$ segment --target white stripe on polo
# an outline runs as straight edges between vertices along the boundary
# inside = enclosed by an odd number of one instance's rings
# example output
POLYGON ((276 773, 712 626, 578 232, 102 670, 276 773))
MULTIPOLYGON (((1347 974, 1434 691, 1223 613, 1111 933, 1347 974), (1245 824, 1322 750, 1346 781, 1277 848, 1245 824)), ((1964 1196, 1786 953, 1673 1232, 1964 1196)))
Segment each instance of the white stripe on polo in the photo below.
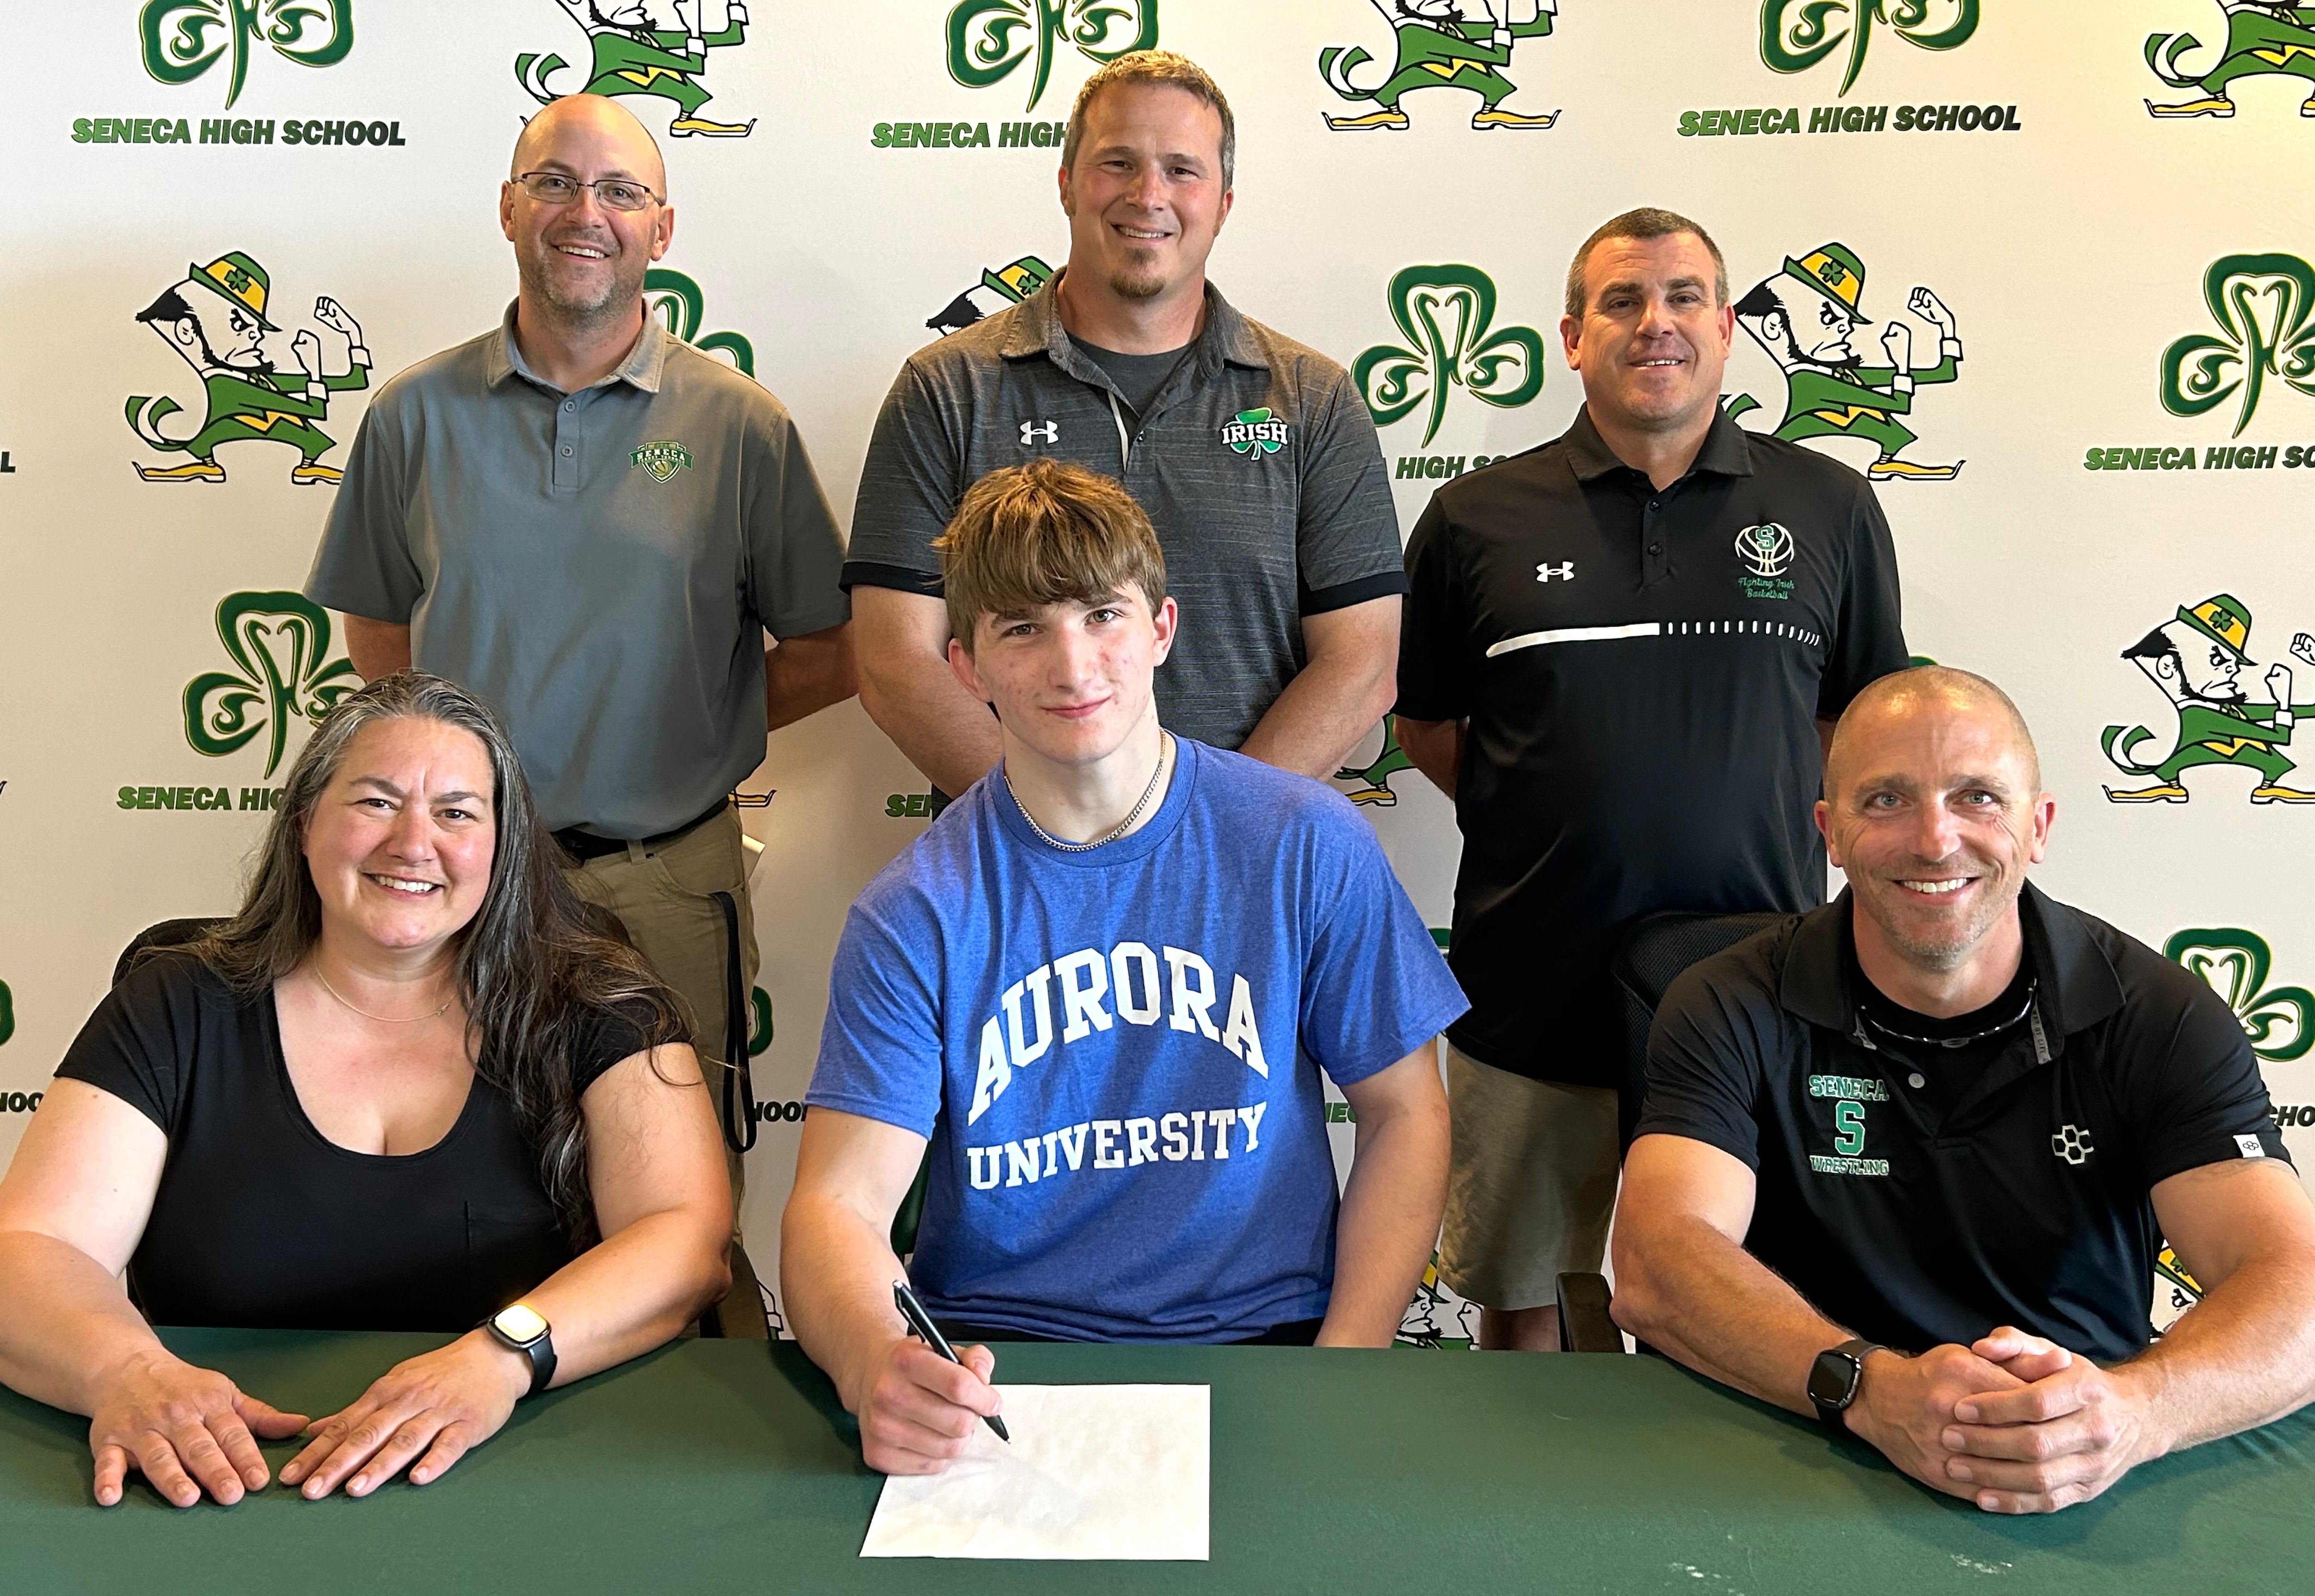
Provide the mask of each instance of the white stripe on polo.
POLYGON ((1728 621, 1654 622, 1556 629, 1521 634, 1498 642, 1486 648, 1486 656, 1490 659, 1528 648, 1548 644, 1670 635, 1711 635, 1743 634, 1778 636, 1814 645, 1820 644, 1823 639, 1812 630, 1785 624, 1746 619, 1728 621))
POLYGON ((1607 640, 1660 635, 1663 630, 1663 623, 1649 622, 1618 625, 1578 627, 1533 632, 1507 638, 1490 646, 1486 652, 1487 659, 1534 646, 1574 642, 1607 640))

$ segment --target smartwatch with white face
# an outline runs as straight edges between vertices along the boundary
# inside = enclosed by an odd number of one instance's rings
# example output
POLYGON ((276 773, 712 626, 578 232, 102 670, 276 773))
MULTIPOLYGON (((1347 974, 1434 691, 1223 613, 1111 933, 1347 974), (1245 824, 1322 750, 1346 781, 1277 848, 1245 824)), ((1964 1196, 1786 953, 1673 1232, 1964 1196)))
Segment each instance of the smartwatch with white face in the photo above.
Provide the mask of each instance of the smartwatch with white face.
POLYGON ((483 1322, 490 1333, 501 1344, 524 1354, 531 1363, 532 1379, 525 1396, 534 1396, 546 1388, 554 1376, 557 1357, 552 1343, 550 1326, 542 1315, 528 1305, 518 1301, 483 1322))

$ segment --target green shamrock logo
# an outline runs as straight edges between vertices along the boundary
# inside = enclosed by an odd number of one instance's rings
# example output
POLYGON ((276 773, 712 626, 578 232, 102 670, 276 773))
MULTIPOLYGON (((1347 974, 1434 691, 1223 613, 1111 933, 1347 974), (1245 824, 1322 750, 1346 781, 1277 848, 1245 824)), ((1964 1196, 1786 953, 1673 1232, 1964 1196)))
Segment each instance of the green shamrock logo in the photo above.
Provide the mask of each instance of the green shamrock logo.
POLYGON ((350 659, 325 662, 332 644, 332 624, 325 611, 294 591, 245 591, 228 595, 217 606, 216 623, 219 636, 238 670, 205 672, 187 684, 182 697, 184 729, 190 746, 205 756, 222 757, 240 749, 263 732, 271 733, 264 775, 271 778, 280 763, 292 718, 318 724, 334 705, 360 685, 350 659))
POLYGON ((2240 436, 2257 410, 2268 377, 2276 377, 2299 392, 2315 396, 2315 268, 2299 257, 2280 253, 2227 255, 2213 262, 2204 277, 2204 301, 2224 335, 2189 334, 2167 347, 2161 362, 2160 399, 2167 411, 2185 418, 2204 414, 2240 391, 2242 402, 2232 436, 2240 436))
POLYGON ((1378 427, 1390 425, 1429 400, 1424 446, 1432 441, 1443 418, 1450 392, 1458 386, 1486 403, 1501 408, 1521 407, 1536 398, 1545 382, 1544 347, 1540 334, 1525 325, 1491 329, 1497 293, 1488 275, 1466 264, 1408 266, 1393 276, 1388 290, 1388 306, 1407 345, 1377 345, 1360 354, 1353 368, 1353 377, 1378 427))
POLYGON ((1981 20, 1981 0, 1763 0, 1761 22, 1761 52, 1764 64, 1781 75, 1809 71, 1847 42, 1850 55, 1840 92, 1844 97, 1863 69, 1876 23, 1889 26, 1906 42, 1934 52, 1954 49, 1972 38, 1981 20), (1929 29, 1934 15, 1943 27, 1929 29))
POLYGON ((1252 460, 1278 453, 1290 439, 1290 425, 1284 421, 1273 419, 1273 412, 1267 407, 1237 412, 1231 422, 1223 424, 1220 439, 1235 452, 1252 460))
POLYGON ((150 0, 138 13, 143 62, 151 77, 174 86, 198 79, 229 53, 232 62, 226 107, 230 110, 243 87, 253 47, 261 41, 298 66, 329 67, 344 59, 354 44, 351 0, 150 0), (309 27, 318 37, 308 40, 309 27))
POLYGON ((1128 53, 1156 48, 1158 37, 1158 0, 961 0, 949 13, 946 27, 948 72, 958 84, 972 89, 994 86, 1033 57, 1034 69, 1026 109, 1033 109, 1048 84, 1057 49, 1064 40, 1087 58, 1104 65, 1128 53))
POLYGON ((752 344, 744 335, 733 332, 699 332, 704 321, 704 292, 696 281, 683 271, 653 267, 645 273, 643 294, 647 312, 659 317, 669 332, 704 351, 727 351, 739 370, 751 377, 755 374, 752 344))
POLYGON ((2268 944, 2257 934, 2239 928, 2183 928, 2164 944, 2164 954, 2205 981, 2231 1007, 2259 1059, 2281 1062, 2296 1060, 2315 1049, 2315 994, 2300 986, 2265 987, 2272 962, 2268 944))

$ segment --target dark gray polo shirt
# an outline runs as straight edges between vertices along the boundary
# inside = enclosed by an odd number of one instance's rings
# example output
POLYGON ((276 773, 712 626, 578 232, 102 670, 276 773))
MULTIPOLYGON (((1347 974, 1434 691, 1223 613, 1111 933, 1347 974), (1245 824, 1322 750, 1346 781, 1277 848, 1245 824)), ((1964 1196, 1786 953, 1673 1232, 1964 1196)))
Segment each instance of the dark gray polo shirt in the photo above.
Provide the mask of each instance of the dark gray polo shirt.
POLYGON ((1241 315, 1209 284, 1203 331, 1139 418, 1113 379, 1071 341, 1058 315, 1057 279, 1033 297, 912 355, 890 390, 868 447, 844 581, 939 595, 939 560, 930 550, 966 489, 988 471, 1047 454, 1118 477, 1149 515, 1166 555, 1168 586, 1184 610, 1179 640, 1155 679, 1160 718, 1177 733, 1237 749, 1305 661, 1301 617, 1406 591, 1397 523, 1375 427, 1349 375, 1333 360, 1241 315))
POLYGON ((501 327, 413 366, 385 386, 366 412, 305 592, 316 602, 354 615, 411 625, 413 663, 480 694, 506 721, 545 823, 623 838, 659 835, 700 816, 762 761, 766 732, 764 635, 801 636, 847 620, 850 601, 838 585, 843 543, 791 416, 759 384, 646 321, 634 350, 615 373, 584 391, 566 395, 528 371, 513 341, 511 306, 501 327))

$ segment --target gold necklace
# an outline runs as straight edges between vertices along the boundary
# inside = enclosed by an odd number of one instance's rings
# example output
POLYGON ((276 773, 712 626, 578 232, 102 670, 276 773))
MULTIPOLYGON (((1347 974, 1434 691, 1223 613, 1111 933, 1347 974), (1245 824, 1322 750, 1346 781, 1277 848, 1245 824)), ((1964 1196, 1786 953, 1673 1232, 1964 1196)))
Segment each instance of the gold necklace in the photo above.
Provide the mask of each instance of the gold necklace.
POLYGON ((384 1016, 374 1015, 353 1005, 334 989, 322 973, 316 959, 313 970, 315 979, 333 998, 349 1010, 365 1018, 380 1023, 407 1024, 435 1018, 447 1011, 456 1000, 456 993, 439 1007, 429 1014, 412 1016, 384 1016))

